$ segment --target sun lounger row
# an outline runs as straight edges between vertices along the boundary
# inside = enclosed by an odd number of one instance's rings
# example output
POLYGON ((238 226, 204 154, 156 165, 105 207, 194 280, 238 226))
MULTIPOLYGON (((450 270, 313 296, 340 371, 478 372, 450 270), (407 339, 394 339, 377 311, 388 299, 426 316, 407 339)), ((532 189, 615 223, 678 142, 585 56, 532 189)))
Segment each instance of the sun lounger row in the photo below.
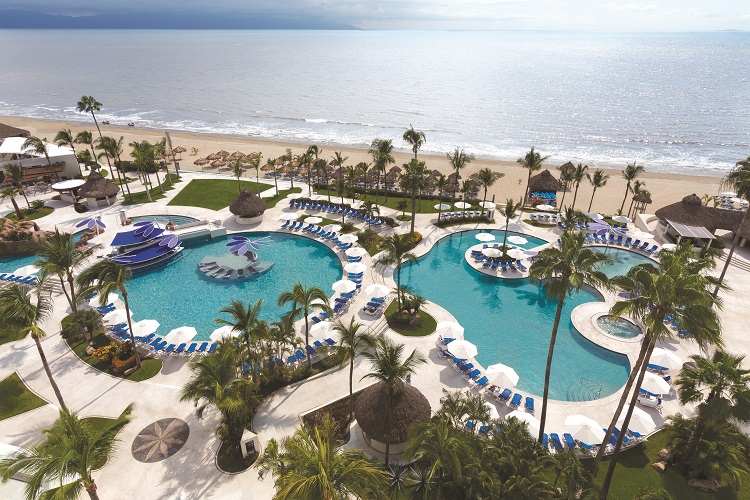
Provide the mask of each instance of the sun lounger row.
POLYGON ((440 215, 441 219, 463 218, 466 217, 478 217, 482 215, 483 211, 457 211, 455 212, 445 212, 440 215))
POLYGON ((587 242, 590 244, 604 244, 617 245, 638 250, 645 251, 652 255, 657 255, 660 247, 654 243, 649 249, 649 242, 641 242, 639 238, 633 241, 631 237, 625 237, 622 235, 618 235, 616 239, 614 234, 610 233, 608 235, 599 235, 596 233, 585 233, 587 242))
POLYGON ((529 269, 519 260, 505 260, 498 258, 490 258, 482 256, 475 259, 474 263, 482 263, 482 267, 488 269, 497 270, 499 267, 502 272, 511 271, 525 272, 529 269))
POLYGON ((557 223, 557 215, 539 214, 535 214, 531 213, 533 214, 529 214, 530 220, 543 223, 553 224, 557 223))
POLYGON ((9 273, 2 273, 0 276, 0 280, 9 282, 22 284, 35 285, 38 281, 37 276, 22 276, 9 273))
POLYGON ((290 208, 309 210, 316 210, 328 213, 334 215, 343 215, 347 217, 356 218, 376 227, 384 225, 385 221, 377 217, 368 216, 356 209, 347 207, 343 205, 325 203, 321 203, 313 201, 290 200, 290 208))
POLYGON ((385 306, 385 298, 381 297, 372 297, 363 308, 363 311, 367 314, 373 316, 378 316, 382 311, 385 306))
POLYGON ((526 411, 533 414, 535 410, 535 401, 533 397, 528 396, 524 397, 522 394, 518 393, 513 394, 511 390, 505 387, 501 392, 500 387, 494 386, 490 386, 485 393, 486 397, 494 399, 503 404, 507 404, 514 409, 518 409, 523 402, 526 411))

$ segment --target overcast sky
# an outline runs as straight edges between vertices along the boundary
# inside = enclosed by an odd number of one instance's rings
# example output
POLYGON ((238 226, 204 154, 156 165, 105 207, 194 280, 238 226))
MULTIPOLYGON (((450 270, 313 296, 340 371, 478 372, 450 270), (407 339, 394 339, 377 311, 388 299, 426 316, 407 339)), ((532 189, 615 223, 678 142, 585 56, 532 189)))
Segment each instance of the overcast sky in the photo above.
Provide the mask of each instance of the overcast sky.
POLYGON ((604 0, 155 0, 3 0, 2 7, 41 11, 52 14, 90 15, 109 11, 132 12, 162 10, 175 10, 186 14, 208 12, 219 14, 229 13, 256 16, 311 17, 349 24, 366 29, 572 29, 599 30, 672 31, 698 31, 728 29, 750 30, 750 0, 667 0, 620 2, 604 0))

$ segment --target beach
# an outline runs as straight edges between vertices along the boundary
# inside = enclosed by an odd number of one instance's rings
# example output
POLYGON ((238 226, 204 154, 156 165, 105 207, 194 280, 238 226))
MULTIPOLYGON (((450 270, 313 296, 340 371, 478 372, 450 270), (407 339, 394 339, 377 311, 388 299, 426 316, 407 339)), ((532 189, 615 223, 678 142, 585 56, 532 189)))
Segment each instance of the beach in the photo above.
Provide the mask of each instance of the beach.
MULTIPOLYGON (((280 142, 263 139, 168 130, 174 147, 182 146, 189 150, 181 156, 180 167, 192 170, 200 170, 192 161, 223 149, 230 152, 239 151, 246 153, 261 151, 264 159, 274 158, 285 154, 288 147, 295 154, 305 153, 309 143, 280 142), (190 154, 191 148, 198 148, 198 156, 190 154)), ((717 194, 720 190, 721 179, 716 177, 649 172, 649 165, 644 163, 645 173, 639 176, 652 196, 652 203, 645 212, 652 213, 658 208, 678 201, 687 195, 694 193, 700 197, 706 194, 717 194)), ((509 198, 520 200, 526 185, 527 172, 514 162, 502 161, 477 157, 461 174, 464 179, 484 167, 503 173, 504 177, 488 190, 487 198, 500 203, 509 198)), ((28 130, 34 135, 51 141, 59 130, 69 127, 75 134, 85 129, 97 135, 93 121, 86 123, 67 121, 55 121, 21 117, 1 116, 0 122, 28 130)), ((626 187, 621 171, 627 165, 623 164, 621 169, 603 168, 609 177, 607 185, 597 190, 591 210, 607 214, 614 214, 621 206, 626 187)), ((124 144, 139 140, 157 141, 164 137, 164 131, 144 128, 100 124, 102 134, 124 139, 124 144)), ((348 147, 336 147, 325 145, 321 157, 329 160, 338 150, 347 158, 346 165, 355 165, 362 161, 371 163, 372 159, 366 148, 348 147)), ((452 173, 446 155, 419 154, 419 159, 425 161, 428 169, 436 169, 446 174, 452 173)), ((579 189, 575 208, 587 211, 592 193, 592 185, 585 179, 579 189)), ((577 159, 552 157, 543 165, 557 177, 559 173, 557 168, 568 161, 578 163, 577 159)), ((395 164, 400 166, 413 156, 402 152, 394 152, 395 164)), ((408 147, 399 137, 393 137, 394 146, 401 148, 408 147)), ((565 195, 565 205, 573 202, 573 191, 565 195)), ((123 158, 129 157, 130 148, 126 145, 123 158)), ((593 172, 597 166, 589 163, 589 172, 593 172)), ((247 171, 244 176, 253 177, 254 173, 247 171)), ((518 156, 523 156, 526 152, 519 149, 518 156)), ((629 206, 630 195, 624 209, 629 206)), ((480 198, 484 195, 480 189, 480 198)), ((206 169, 213 172, 217 169, 206 169)))

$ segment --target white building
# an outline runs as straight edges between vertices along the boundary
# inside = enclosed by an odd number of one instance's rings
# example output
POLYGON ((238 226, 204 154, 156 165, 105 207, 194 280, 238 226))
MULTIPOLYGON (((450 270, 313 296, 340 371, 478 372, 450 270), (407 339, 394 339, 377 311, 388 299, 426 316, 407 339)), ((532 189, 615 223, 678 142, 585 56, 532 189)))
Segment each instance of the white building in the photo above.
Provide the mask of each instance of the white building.
MULTIPOLYGON (((13 162, 19 164, 24 168, 24 180, 32 181, 51 176, 53 181, 55 180, 47 161, 44 155, 39 155, 22 147, 27 138, 23 137, 9 137, 4 139, 0 145, 0 164, 13 162)), ((45 143, 50 161, 59 178, 73 178, 80 175, 80 169, 72 148, 59 146, 49 143, 45 143)))

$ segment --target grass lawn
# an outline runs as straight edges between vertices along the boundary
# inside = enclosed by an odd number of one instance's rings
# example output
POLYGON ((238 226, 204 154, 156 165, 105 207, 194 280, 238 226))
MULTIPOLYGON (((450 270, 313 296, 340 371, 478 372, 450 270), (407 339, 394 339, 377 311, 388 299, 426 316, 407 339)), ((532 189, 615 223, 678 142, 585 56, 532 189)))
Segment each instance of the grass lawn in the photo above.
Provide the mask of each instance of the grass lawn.
MULTIPOLYGON (((145 189, 144 191, 132 193, 132 197, 126 194, 124 198, 123 205, 128 205, 148 203, 148 199, 145 189)), ((166 197, 161 192, 157 182, 153 178, 152 187, 151 191, 152 202, 166 197)), ((161 179, 162 187, 165 192, 172 190, 174 188, 165 177, 161 179)), ((172 183, 181 182, 181 179, 175 174, 169 174, 172 183)))
MULTIPOLYGON (((162 360, 154 358, 141 358, 142 364, 141 368, 129 376, 125 376, 121 373, 117 373, 113 371, 111 365, 103 362, 96 357, 86 355, 85 351, 88 346, 88 342, 68 338, 66 341, 73 351, 85 362, 94 368, 113 376, 137 382, 149 379, 158 374, 162 366, 162 360)), ((95 348, 101 347, 109 344, 111 341, 107 336, 99 334, 92 339, 95 348)))
POLYGON ((385 312, 386 319, 390 328, 400 334, 406 336, 426 336, 435 332, 437 324, 435 319, 423 310, 420 313, 420 322, 413 326, 405 325, 395 322, 392 318, 397 308, 397 301, 393 300, 385 312))
POLYGON ((18 341, 24 338, 28 334, 28 330, 20 329, 14 332, 9 329, 3 329, 3 331, 0 331, 0 345, 10 342, 18 341))
MULTIPOLYGON (((28 208, 24 209, 22 207, 21 211, 24 216, 23 221, 27 221, 39 219, 48 215, 54 212, 54 208, 45 206, 38 211, 29 213, 28 208)), ((18 219, 15 211, 5 216, 9 219, 13 221, 18 221, 18 219)))
POLYGON ((0 420, 8 418, 25 412, 45 405, 46 402, 27 389, 18 374, 14 373, 0 382, 0 420))
MULTIPOLYGON (((194 179, 176 196, 167 205, 182 206, 192 206, 216 210, 220 210, 230 205, 238 197, 238 184, 236 180, 224 179, 194 179)), ((250 190, 252 193, 257 194, 259 185, 254 182, 248 181, 240 181, 241 188, 250 190)), ((264 192, 272 187, 265 184, 260 184, 260 192, 264 192)))
POLYGON ((242 453, 238 448, 229 446, 227 442, 223 442, 219 450, 218 451, 217 460, 219 468, 225 472, 234 473, 241 472, 251 467, 256 460, 258 455, 257 453, 247 456, 247 458, 243 458, 242 453))
POLYGON ((359 242, 368 252, 372 257, 380 251, 379 246, 383 239, 383 238, 380 234, 374 233, 370 241, 366 245, 361 236, 359 242))
POLYGON ((122 181, 122 183, 120 179, 116 178, 111 179, 115 185, 119 185, 123 184, 130 183, 137 180, 137 178, 135 178, 125 177, 122 181))

